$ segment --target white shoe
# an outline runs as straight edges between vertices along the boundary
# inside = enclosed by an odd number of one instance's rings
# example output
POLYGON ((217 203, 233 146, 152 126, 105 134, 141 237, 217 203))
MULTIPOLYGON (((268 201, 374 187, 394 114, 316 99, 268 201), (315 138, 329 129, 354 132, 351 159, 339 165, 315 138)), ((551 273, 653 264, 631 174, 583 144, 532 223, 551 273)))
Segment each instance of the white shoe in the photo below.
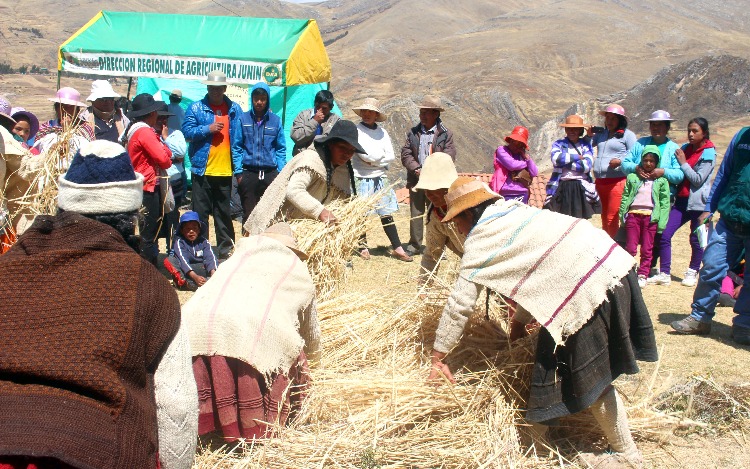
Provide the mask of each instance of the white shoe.
POLYGON ((683 279, 681 283, 683 286, 692 287, 696 285, 698 276, 698 271, 688 268, 685 273, 683 279))
POLYGON ((661 272, 656 275, 648 279, 648 283, 652 284, 661 285, 671 285, 671 275, 661 272))
POLYGON ((642 276, 638 276, 638 283, 639 287, 643 289, 644 288, 647 286, 648 282, 646 278, 647 277, 640 275, 642 276))

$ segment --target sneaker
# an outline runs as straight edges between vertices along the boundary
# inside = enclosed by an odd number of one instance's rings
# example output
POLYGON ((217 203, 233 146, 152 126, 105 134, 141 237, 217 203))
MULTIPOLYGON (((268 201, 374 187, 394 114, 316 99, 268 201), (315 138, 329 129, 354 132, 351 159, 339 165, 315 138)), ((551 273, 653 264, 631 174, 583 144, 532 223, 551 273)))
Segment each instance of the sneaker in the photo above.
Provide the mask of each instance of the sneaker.
POLYGON ((643 275, 639 275, 638 278, 638 284, 640 288, 644 288, 646 287, 648 283, 647 278, 643 275))
POLYGON ((735 343, 742 345, 750 345, 750 328, 733 325, 731 335, 735 343))
POLYGON ((671 327, 677 332, 681 334, 692 335, 709 335, 711 328, 711 322, 702 322, 697 320, 691 316, 689 316, 681 320, 672 322, 671 327))
POLYGON ((665 285, 669 285, 671 282, 671 275, 666 273, 661 272, 648 278, 647 281, 648 284, 665 285))
POLYGON ((698 275, 698 271, 688 268, 685 273, 683 279, 681 283, 683 286, 692 287, 696 286, 698 275))
POLYGON ((725 307, 729 307, 733 308, 735 306, 736 302, 735 298, 734 298, 730 295, 726 293, 720 293, 718 301, 718 306, 725 307))

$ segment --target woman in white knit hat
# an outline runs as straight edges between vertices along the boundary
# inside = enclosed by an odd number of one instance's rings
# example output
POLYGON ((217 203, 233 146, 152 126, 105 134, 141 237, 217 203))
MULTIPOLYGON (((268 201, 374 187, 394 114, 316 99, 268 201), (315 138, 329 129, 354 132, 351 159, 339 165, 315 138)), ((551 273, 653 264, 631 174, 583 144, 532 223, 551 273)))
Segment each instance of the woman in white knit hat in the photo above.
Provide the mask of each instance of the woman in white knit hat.
MULTIPOLYGON (((365 154, 358 154, 351 160, 357 184, 357 194, 365 198, 384 190, 375 211, 380 216, 382 225, 392 247, 391 255, 397 259, 407 262, 414 260, 403 249, 392 214, 398 211, 398 204, 395 192, 389 184, 386 172, 390 163, 395 160, 392 142, 387 131, 379 123, 384 122, 387 117, 380 109, 377 100, 373 98, 368 98, 352 110, 363 120, 357 125, 358 135, 358 140, 366 152, 365 154)), ((369 259, 370 255, 365 233, 360 240, 361 248, 360 255, 365 259, 369 259)))
POLYGON ((511 321, 511 340, 525 333, 525 324, 535 320, 541 325, 531 379, 526 417, 537 434, 544 434, 546 422, 589 408, 604 432, 614 454, 587 455, 587 461, 594 467, 605 461, 641 467, 642 457, 631 436, 624 406, 611 382, 620 375, 638 373, 636 360, 657 361, 657 354, 652 324, 638 285, 633 259, 606 234, 586 221, 531 207, 515 200, 505 200, 475 179, 460 176, 452 185, 446 196, 448 211, 442 222, 454 221, 460 231, 467 236, 458 278, 440 320, 433 349, 431 379, 443 377, 455 383, 450 368, 442 361, 458 343, 479 296, 480 289, 485 288, 509 298, 519 305, 511 321))

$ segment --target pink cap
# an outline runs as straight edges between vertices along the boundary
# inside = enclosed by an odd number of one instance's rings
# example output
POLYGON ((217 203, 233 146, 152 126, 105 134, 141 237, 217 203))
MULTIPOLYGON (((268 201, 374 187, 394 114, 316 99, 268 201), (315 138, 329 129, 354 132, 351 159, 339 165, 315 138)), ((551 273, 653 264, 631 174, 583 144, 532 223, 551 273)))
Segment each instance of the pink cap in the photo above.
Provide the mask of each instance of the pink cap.
POLYGON ((623 107, 617 104, 611 104, 606 107, 604 111, 600 111, 599 113, 600 115, 604 115, 607 113, 611 113, 619 115, 626 117, 625 110, 623 107))
POLYGON ((63 104, 72 105, 80 107, 87 107, 86 103, 81 102, 81 96, 78 91, 71 87, 63 87, 58 90, 56 94, 55 98, 48 98, 49 101, 56 102, 63 104))
POLYGON ((658 110, 656 111, 655 111, 651 114, 650 119, 647 119, 646 122, 659 121, 675 121, 671 117, 670 113, 664 110, 658 110))

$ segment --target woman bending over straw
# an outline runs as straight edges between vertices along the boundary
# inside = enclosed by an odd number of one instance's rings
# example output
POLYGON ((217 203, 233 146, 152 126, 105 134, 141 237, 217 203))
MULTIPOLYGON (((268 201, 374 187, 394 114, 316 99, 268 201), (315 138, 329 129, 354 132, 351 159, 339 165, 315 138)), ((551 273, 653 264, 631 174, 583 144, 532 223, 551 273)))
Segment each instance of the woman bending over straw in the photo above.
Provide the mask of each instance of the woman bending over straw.
POLYGON ((243 238, 237 244, 235 254, 218 268, 216 272, 183 307, 183 319, 188 325, 199 399, 199 435, 219 429, 226 440, 262 438, 273 434, 268 425, 285 425, 292 405, 301 399, 307 382, 306 352, 313 355, 318 351, 320 334, 314 300, 315 288, 305 263, 307 255, 298 249, 290 227, 285 222, 271 226, 260 235, 243 238))
POLYGON ((525 333, 524 324, 534 319, 541 324, 532 374, 526 416, 536 433, 543 435, 545 422, 589 408, 604 432, 613 454, 586 456, 586 462, 594 466, 603 463, 642 465, 642 457, 631 436, 624 406, 611 382, 623 373, 632 374, 639 372, 636 360, 656 361, 657 357, 653 328, 637 282, 633 259, 604 232, 593 227, 588 221, 530 207, 519 202, 505 200, 482 183, 471 178, 459 177, 452 185, 446 197, 448 212, 442 222, 454 221, 460 231, 467 235, 458 279, 445 307, 436 332, 430 379, 444 377, 455 383, 450 370, 442 360, 457 344, 483 287, 512 299, 520 306, 511 321, 511 340, 525 333))
POLYGON ((314 142, 315 150, 309 149, 296 155, 284 168, 268 188, 243 226, 244 230, 251 235, 259 234, 274 221, 307 218, 317 219, 331 225, 337 223, 337 217, 323 205, 328 201, 345 198, 356 194, 354 175, 351 160, 355 152, 365 155, 365 151, 358 142, 358 133, 356 125, 352 121, 340 120, 335 123, 328 135, 316 137, 314 142))

